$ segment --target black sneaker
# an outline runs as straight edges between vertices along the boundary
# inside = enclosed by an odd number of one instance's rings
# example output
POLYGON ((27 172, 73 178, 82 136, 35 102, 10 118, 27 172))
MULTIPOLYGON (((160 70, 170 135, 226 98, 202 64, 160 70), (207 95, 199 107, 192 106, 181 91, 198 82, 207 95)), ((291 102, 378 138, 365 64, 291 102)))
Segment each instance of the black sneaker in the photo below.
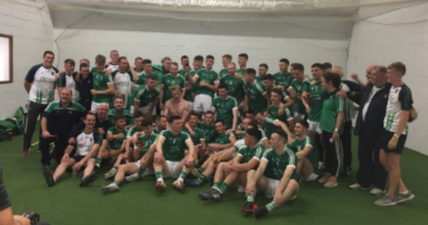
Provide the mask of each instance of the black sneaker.
POLYGON ((216 190, 212 188, 209 189, 203 192, 201 192, 197 195, 203 200, 208 200, 210 199, 210 195, 216 190))
POLYGON ((95 176, 94 178, 93 174, 90 175, 86 177, 82 178, 79 186, 82 187, 86 187, 87 185, 95 180, 95 176))
POLYGON ((216 189, 213 189, 213 190, 208 197, 209 197, 210 200, 221 201, 222 199, 222 193, 216 189))
POLYGON ((265 206, 258 208, 254 209, 253 213, 256 218, 259 218, 264 216, 269 213, 268 212, 268 211, 266 207, 265 206))
POLYGON ((254 203, 255 202, 246 202, 242 209, 242 214, 246 216, 251 215, 253 213, 254 203))
POLYGON ((202 183, 203 182, 201 182, 197 179, 185 179, 184 182, 185 185, 189 187, 197 187, 197 188, 201 187, 202 183))
POLYGON ((351 171, 352 171, 351 167, 346 167, 342 170, 341 175, 344 176, 349 176, 351 171))
POLYGON ((50 166, 48 165, 43 165, 42 168, 42 172, 45 178, 46 182, 48 186, 49 187, 53 186, 55 182, 53 176, 50 171, 50 166))

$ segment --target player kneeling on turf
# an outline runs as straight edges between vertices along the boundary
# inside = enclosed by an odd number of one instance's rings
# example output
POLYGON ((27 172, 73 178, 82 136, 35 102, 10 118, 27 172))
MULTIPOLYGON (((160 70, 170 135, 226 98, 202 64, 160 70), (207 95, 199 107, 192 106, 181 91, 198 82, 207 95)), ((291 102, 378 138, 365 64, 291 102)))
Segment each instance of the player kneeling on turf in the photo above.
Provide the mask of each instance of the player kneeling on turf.
POLYGON ((70 143, 66 149, 59 165, 56 169, 54 174, 50 176, 45 176, 46 181, 49 186, 53 186, 56 181, 62 176, 67 168, 72 166, 72 170, 78 171, 85 166, 84 174, 80 184, 81 187, 86 186, 96 178, 92 173, 94 169, 95 161, 94 157, 99 149, 102 137, 94 128, 96 119, 94 114, 88 113, 84 119, 85 127, 83 131, 77 132, 70 132, 75 135, 71 138, 74 138, 74 143, 70 143), (70 156, 75 148, 75 154, 71 158, 70 156))
POLYGON ((117 172, 117 168, 122 160, 126 158, 124 152, 125 152, 126 136, 126 132, 125 128, 126 124, 126 119, 124 115, 120 114, 116 114, 114 117, 114 127, 109 128, 106 138, 103 142, 97 157, 105 160, 111 159, 111 161, 115 161, 113 166, 105 175, 105 179, 109 179, 115 176, 116 172, 117 172))
POLYGON ((163 178, 179 178, 173 182, 173 188, 179 191, 184 192, 185 189, 184 180, 191 169, 192 169, 195 156, 195 147, 189 135, 182 131, 182 122, 180 116, 171 116, 168 121, 170 126, 170 129, 162 131, 156 142, 156 152, 154 158, 154 168, 157 181, 156 184, 156 190, 160 192, 165 191, 166 187, 163 178), (185 158, 185 152, 187 148, 189 152, 185 158))
POLYGON ((287 141, 287 134, 282 131, 274 131, 271 136, 269 143, 273 149, 267 150, 264 153, 258 168, 257 171, 252 170, 247 173, 247 178, 248 182, 246 188, 247 201, 242 210, 243 215, 248 215, 252 213, 258 218, 263 216, 280 205, 287 201, 295 199, 299 190, 299 185, 296 179, 296 174, 295 169, 297 165, 297 158, 295 154, 292 150, 288 149, 286 145, 287 141), (254 202, 254 198, 256 194, 256 186, 269 198, 273 198, 272 202, 260 208, 255 208, 254 202))
POLYGON ((134 135, 138 136, 138 146, 136 150, 135 148, 134 154, 139 154, 138 157, 140 160, 134 163, 129 163, 118 166, 116 174, 114 178, 114 182, 106 186, 102 187, 101 191, 105 194, 118 191, 120 190, 119 185, 123 180, 126 174, 133 174, 125 178, 128 182, 132 182, 137 180, 141 177, 153 174, 153 168, 148 169, 148 167, 152 165, 153 159, 154 154, 156 149, 156 145, 155 143, 158 135, 153 132, 153 127, 151 119, 144 119, 141 123, 143 130, 144 135, 141 135, 141 132, 136 132, 134 135))
POLYGON ((262 135, 260 131, 256 128, 252 128, 247 130, 244 138, 245 142, 245 145, 239 148, 237 155, 234 159, 228 162, 221 162, 218 166, 216 171, 214 180, 214 184, 212 188, 206 191, 199 194, 199 197, 204 200, 211 199, 219 201, 222 199, 222 195, 227 189, 231 185, 235 182, 237 186, 245 186, 247 182, 247 171, 254 169, 256 169, 262 156, 265 149, 260 141, 262 135))

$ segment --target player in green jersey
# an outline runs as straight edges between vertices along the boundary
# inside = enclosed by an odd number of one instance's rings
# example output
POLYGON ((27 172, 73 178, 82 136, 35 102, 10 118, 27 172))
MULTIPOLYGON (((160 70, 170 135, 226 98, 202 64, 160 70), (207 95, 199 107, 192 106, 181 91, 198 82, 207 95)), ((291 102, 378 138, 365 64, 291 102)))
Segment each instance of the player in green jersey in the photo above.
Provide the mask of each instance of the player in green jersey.
POLYGON ((160 95, 160 99, 162 100, 160 104, 160 108, 163 109, 166 102, 171 99, 173 98, 171 87, 178 85, 182 89, 180 98, 184 98, 186 90, 186 79, 177 72, 178 70, 178 65, 176 62, 172 62, 170 68, 170 73, 166 74, 162 79, 161 83, 160 84, 161 89, 163 90, 160 95))
POLYGON ((156 134, 160 134, 162 131, 167 129, 167 125, 168 125, 167 121, 168 121, 166 116, 162 115, 156 115, 155 118, 155 127, 153 128, 153 132, 156 134))
POLYGON ((146 84, 146 81, 149 76, 155 76, 158 83, 159 84, 161 83, 163 75, 160 71, 154 70, 153 69, 153 65, 151 60, 149 59, 144 59, 142 63, 143 63, 143 67, 144 69, 143 74, 142 72, 139 76, 138 82, 137 80, 136 84, 138 88, 138 85, 142 85, 146 84))
MULTIPOLYGON (((262 82, 265 89, 268 93, 269 97, 271 97, 271 93, 275 87, 274 77, 270 74, 266 74, 262 79, 262 82)), ((285 110, 285 108, 288 108, 293 106, 294 104, 294 100, 289 97, 286 93, 287 92, 280 89, 283 93, 280 95, 284 96, 280 99, 279 100, 284 103, 281 107, 281 110, 285 110)), ((283 113, 279 114, 282 115, 282 114, 283 113)))
POLYGON ((322 131, 323 143, 324 144, 326 172, 324 176, 317 181, 323 183, 325 187, 334 187, 338 185, 337 180, 340 170, 341 159, 340 152, 340 135, 343 130, 343 116, 344 101, 338 94, 340 83, 340 77, 338 74, 330 73, 325 73, 321 79, 321 83, 323 87, 328 93, 323 103, 319 127, 322 131))
MULTIPOLYGON (((205 140, 207 145, 208 144, 214 142, 216 135, 216 133, 214 125, 214 114, 212 111, 208 111, 204 113, 204 121, 203 121, 198 124, 198 128, 202 130, 203 131, 205 135, 205 140)), ((190 136, 194 137, 195 135, 195 133, 188 123, 186 123, 185 126, 189 132, 190 136)))
POLYGON ((185 77, 187 82, 186 87, 186 93, 184 98, 189 104, 191 110, 193 110, 194 101, 198 87, 198 82, 194 83, 193 80, 194 75, 195 77, 196 71, 197 71, 201 69, 203 65, 203 56, 199 55, 195 56, 192 64, 193 66, 193 72, 191 69, 187 59, 187 63, 183 65, 183 70, 185 73, 185 77))
POLYGON ((259 80, 263 80, 263 78, 267 75, 268 69, 268 65, 266 63, 262 63, 259 65, 258 72, 258 76, 256 76, 256 79, 259 80))
POLYGON ((133 117, 131 113, 128 109, 124 108, 124 99, 121 97, 115 97, 114 102, 114 108, 113 108, 108 111, 108 115, 110 123, 113 124, 114 124, 114 116, 118 114, 121 114, 125 116, 126 124, 126 125, 125 129, 129 129, 132 125, 133 121, 132 119, 133 117))
MULTIPOLYGON (((259 125, 263 127, 263 131, 264 130, 267 137, 270 138, 270 136, 273 132, 274 131, 280 129, 284 130, 288 135, 289 136, 291 137, 291 133, 289 129, 288 128, 287 124, 274 117, 270 117, 266 116, 263 112, 259 111, 258 110, 255 114, 255 119, 259 125)), ((292 140, 291 138, 290 141, 292 140)))
POLYGON ((221 162, 218 166, 215 175, 214 180, 214 184, 211 189, 201 193, 198 195, 201 199, 206 200, 210 199, 218 201, 222 200, 222 196, 229 186, 235 183, 237 185, 243 190, 247 182, 247 173, 249 170, 256 169, 265 150, 260 141, 262 135, 260 131, 256 128, 252 128, 247 130, 245 137, 245 145, 239 148, 236 157, 232 160, 228 162, 221 162))
POLYGON ((294 128, 294 119, 291 114, 290 110, 286 107, 282 107, 283 103, 282 104, 281 99, 283 99, 283 92, 280 88, 276 88, 274 89, 273 89, 270 95, 270 100, 271 98, 272 105, 269 106, 268 111, 268 117, 275 118, 276 118, 285 123, 288 125, 289 130, 293 130, 294 128), (280 115, 279 111, 283 113, 280 115))
POLYGON ((222 56, 222 64, 224 68, 221 70, 220 70, 219 74, 219 78, 222 79, 224 77, 228 76, 228 71, 227 67, 232 61, 232 56, 230 54, 226 54, 222 56))
POLYGON ((187 79, 186 76, 187 78, 187 73, 185 69, 185 67, 189 67, 189 57, 187 55, 183 55, 182 57, 181 55, 181 65, 184 67, 178 71, 178 73, 187 79))
POLYGON ((156 149, 156 145, 155 143, 158 137, 159 136, 152 132, 153 127, 151 119, 146 119, 141 122, 141 126, 143 127, 143 132, 137 132, 133 135, 138 137, 138 145, 135 149, 135 154, 139 154, 138 155, 139 160, 135 162, 123 164, 118 166, 115 174, 114 181, 108 185, 102 187, 101 190, 104 194, 120 191, 119 184, 125 179, 129 182, 135 181, 142 177, 153 174, 153 167, 152 163, 154 154, 156 149), (125 177, 126 174, 130 175, 125 177))
POLYGON ((296 170, 298 160, 294 152, 286 146, 287 140, 289 137, 283 131, 275 131, 269 141, 271 145, 272 149, 266 150, 264 153, 257 170, 252 170, 248 172, 246 191, 247 200, 241 212, 245 215, 253 214, 257 218, 264 216, 269 212, 286 202, 295 199, 299 190, 299 185, 297 181, 296 170), (254 200, 256 193, 256 186, 264 193, 267 198, 274 198, 270 203, 262 207, 254 208, 254 200))
POLYGON ((278 72, 273 75, 276 87, 281 89, 285 91, 288 90, 289 86, 290 86, 292 81, 295 78, 290 74, 292 73, 288 72, 289 60, 284 58, 283 58, 279 60, 279 72, 278 72))
MULTIPOLYGON (((196 148, 197 156, 198 154, 199 158, 203 158, 206 154, 208 154, 207 150, 207 146, 205 140, 205 134, 203 130, 197 127, 200 121, 200 116, 198 113, 192 112, 189 119, 188 124, 195 134, 193 136, 191 135, 192 140, 196 148)), ((190 134, 189 130, 185 127, 183 127, 183 131, 189 134, 190 136, 190 134)))
POLYGON ((149 118, 154 115, 155 115, 155 108, 160 99, 159 94, 160 96, 161 90, 159 86, 158 86, 156 81, 156 77, 152 76, 147 76, 147 80, 145 85, 140 85, 136 91, 135 90, 134 99, 134 113, 138 111, 141 111, 144 115, 145 113, 145 117, 149 118))
POLYGON ((111 70, 105 70, 104 65, 106 60, 105 56, 101 55, 96 55, 95 61, 96 67, 92 68, 91 72, 93 77, 93 89, 91 89, 91 93, 93 96, 91 107, 91 111, 96 111, 100 103, 105 103, 109 104, 111 100, 111 96, 115 94, 115 90, 114 83, 111 77, 111 70))
POLYGON ((303 105, 302 101, 302 97, 303 89, 305 85, 304 67, 302 64, 298 63, 293 63, 292 66, 292 74, 295 78, 291 83, 289 88, 288 89, 288 93, 290 93, 290 97, 295 100, 294 113, 294 117, 296 121, 304 119, 306 112, 305 106, 303 105))
POLYGON ((247 62, 249 58, 247 53, 242 53, 238 55, 238 61, 239 69, 236 70, 237 75, 235 75, 239 78, 244 78, 244 74, 246 69, 247 69, 247 62))
POLYGON ((307 121, 302 120, 296 122, 294 129, 295 138, 291 143, 287 145, 289 148, 295 152, 298 159, 298 165, 296 171, 297 175, 302 178, 303 181, 315 181, 319 177, 318 160, 318 151, 315 142, 312 138, 307 135, 309 125, 307 121))
POLYGON ((213 98, 212 109, 216 114, 216 119, 220 119, 224 121, 226 125, 226 129, 229 129, 225 132, 227 133, 232 132, 236 129, 238 120, 238 105, 237 100, 233 97, 228 95, 228 86, 225 84, 220 84, 218 90, 218 97, 213 98))
POLYGON ((166 186, 163 178, 177 178, 177 180, 173 182, 173 188, 179 191, 184 192, 185 189, 184 180, 192 168, 194 163, 195 155, 195 148, 190 136, 186 133, 182 132, 182 127, 181 118, 177 116, 172 116, 169 120, 170 129, 161 132, 156 142, 156 152, 154 158, 154 166, 156 178, 156 191, 162 192, 166 190, 166 186), (185 155, 186 148, 189 152, 186 157, 185 155))
POLYGON ((109 129, 107 134, 106 139, 103 140, 102 145, 99 152, 97 157, 107 162, 107 161, 114 162, 113 166, 105 175, 105 179, 109 179, 113 177, 117 171, 117 167, 124 158, 126 147, 125 149, 126 139, 126 132, 125 127, 126 123, 125 120, 125 116, 121 114, 117 114, 114 118, 114 126, 109 129))
POLYGON ((268 93, 264 88, 264 87, 261 81, 257 80, 255 76, 256 74, 255 70, 251 68, 245 70, 244 78, 246 82, 245 89, 246 93, 245 100, 245 109, 248 110, 260 110, 264 112, 266 112, 270 104, 270 101, 268 93))
POLYGON ((137 140, 132 138, 132 137, 134 134, 135 133, 143 130, 141 124, 141 122, 144 118, 142 113, 138 111, 139 112, 134 113, 133 117, 134 123, 134 125, 128 129, 126 136, 125 153, 125 159, 129 161, 133 161, 138 159, 136 159, 132 158, 133 154, 133 146, 136 146, 137 144, 137 140))
POLYGON ((245 82, 243 78, 238 78, 236 75, 236 67, 234 63, 229 63, 227 66, 228 75, 223 77, 220 81, 220 84, 226 84, 228 88, 228 94, 236 99, 239 105, 237 106, 241 109, 244 109, 244 107, 245 89, 244 91, 245 82))

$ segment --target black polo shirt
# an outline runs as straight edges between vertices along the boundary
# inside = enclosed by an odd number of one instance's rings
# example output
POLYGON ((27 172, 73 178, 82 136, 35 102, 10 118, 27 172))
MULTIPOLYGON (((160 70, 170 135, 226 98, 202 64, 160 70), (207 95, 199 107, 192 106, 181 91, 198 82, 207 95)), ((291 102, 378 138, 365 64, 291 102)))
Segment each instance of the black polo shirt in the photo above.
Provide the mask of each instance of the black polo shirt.
POLYGON ((81 104, 77 103, 70 102, 67 108, 62 106, 61 102, 53 102, 48 105, 42 116, 46 118, 48 122, 47 123, 47 128, 50 133, 56 135, 56 134, 61 135, 68 135, 72 129, 81 119, 85 114, 85 108, 81 104))

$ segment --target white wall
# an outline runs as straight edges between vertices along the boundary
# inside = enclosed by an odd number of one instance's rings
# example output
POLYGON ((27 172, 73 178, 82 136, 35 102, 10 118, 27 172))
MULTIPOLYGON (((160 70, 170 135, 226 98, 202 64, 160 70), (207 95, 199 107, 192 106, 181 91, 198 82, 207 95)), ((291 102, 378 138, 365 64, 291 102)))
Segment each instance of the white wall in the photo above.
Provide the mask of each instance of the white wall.
POLYGON ((0 1, 0 32, 9 35, 13 35, 13 83, 7 84, 0 84, 0 120, 12 116, 19 106, 23 106, 27 103, 28 95, 23 86, 24 79, 27 72, 34 64, 41 63, 44 50, 52 50, 53 44, 53 27, 47 7, 42 8, 45 2, 15 1, 4 0, 6 1, 0 1))
MULTIPOLYGON (((181 56, 185 54, 192 58, 198 54, 205 56, 209 54, 214 55, 216 62, 213 68, 218 71, 221 69, 221 56, 227 53, 232 54, 235 63, 239 53, 248 53, 250 58, 248 63, 250 67, 257 68, 260 63, 267 63, 270 67, 269 72, 274 73, 278 71, 278 62, 280 58, 286 57, 292 62, 302 62, 308 69, 306 73, 310 73, 310 65, 315 62, 322 62, 329 61, 337 65, 346 66, 346 60, 347 36, 342 33, 338 34, 294 27, 279 23, 253 23, 239 22, 235 23, 171 20, 151 18, 147 19, 143 17, 136 18, 116 19, 112 17, 101 16, 97 14, 89 15, 84 19, 71 25, 64 31, 65 23, 56 17, 54 12, 53 17, 55 38, 60 35, 57 41, 61 63, 58 67, 62 68, 62 62, 67 58, 79 59, 86 58, 90 59, 92 67, 95 56, 100 53, 108 57, 110 50, 117 49, 121 55, 125 55, 132 60, 138 56, 151 59, 155 64, 160 64, 160 60, 165 56, 169 56, 175 61, 179 61, 181 56)), ((62 12, 58 17, 64 16, 62 12)))
POLYGON ((428 138, 428 105, 425 103, 428 92, 427 86, 428 80, 428 65, 427 61, 428 55, 428 13, 428 3, 423 3, 407 8, 395 11, 364 21, 357 22, 354 27, 349 49, 349 56, 347 66, 347 73, 356 72, 362 77, 365 75, 365 70, 369 65, 374 64, 387 65, 396 61, 400 61, 406 64, 407 72, 404 78, 404 82, 410 87, 413 95, 414 105, 419 113, 419 118, 414 122, 410 124, 410 130, 406 145, 408 147, 424 154, 428 155, 428 138))

